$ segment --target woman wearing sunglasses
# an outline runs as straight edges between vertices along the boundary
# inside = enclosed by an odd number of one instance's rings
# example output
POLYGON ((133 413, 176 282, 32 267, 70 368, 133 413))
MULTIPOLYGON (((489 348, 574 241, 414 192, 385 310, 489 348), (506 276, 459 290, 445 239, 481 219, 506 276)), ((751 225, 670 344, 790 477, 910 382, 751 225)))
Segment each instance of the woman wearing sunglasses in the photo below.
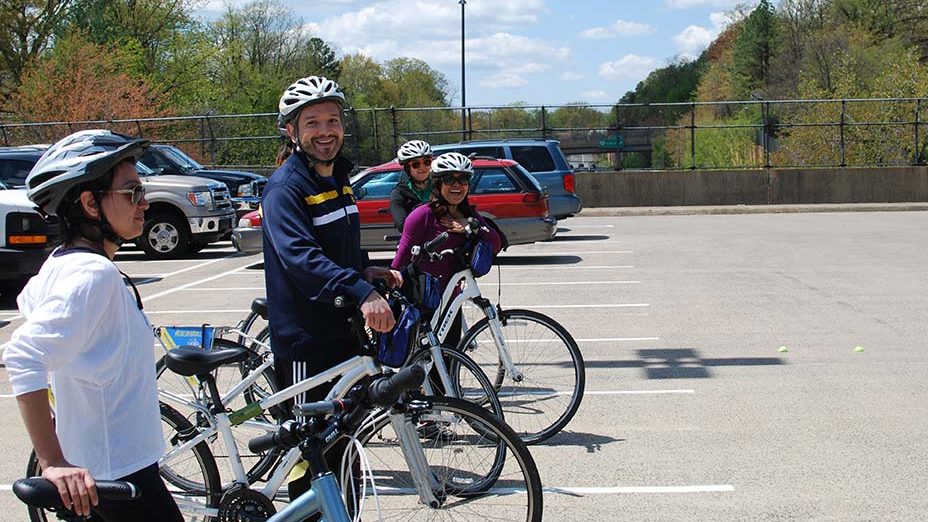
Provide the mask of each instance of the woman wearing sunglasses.
POLYGON ((432 162, 432 151, 430 146, 427 142, 419 140, 411 140, 400 146, 397 152, 397 160, 404 169, 405 174, 390 193, 390 210, 397 230, 402 233, 405 220, 413 209, 429 201, 431 193, 429 182, 430 169, 432 162))
MULTIPOLYGON (((406 267, 412 257, 411 248, 429 241, 447 230, 450 238, 442 244, 441 249, 454 249, 463 245, 467 240, 465 229, 469 218, 476 219, 482 226, 478 234, 491 244, 494 254, 501 250, 501 239, 494 225, 489 224, 469 203, 467 198, 473 173, 472 161, 460 153, 450 152, 439 156, 431 163, 432 187, 430 202, 413 210, 408 216, 392 266, 396 271, 406 267)), ((423 270, 438 278, 443 289, 448 284, 450 278, 460 267, 455 256, 446 256, 437 261, 423 260, 420 265, 423 270)), ((454 346, 460 339, 460 313, 447 334, 446 341, 454 346)))
POLYGON ((63 243, 55 249, 16 300, 25 320, 4 347, 3 358, 9 374, 9 380, 44 476, 57 486, 63 503, 78 515, 93 514, 94 521, 182 521, 182 516, 160 477, 157 463, 164 450, 155 376, 152 327, 142 310, 142 302, 132 282, 112 262, 121 242, 141 235, 148 203, 135 164, 149 143, 105 130, 91 130, 74 133, 51 146, 35 165, 26 180, 28 196, 44 214, 57 217, 63 243), (142 493, 138 502, 115 502, 98 506, 94 480, 130 480, 142 493), (48 395, 49 381, 56 401, 53 421, 48 395))

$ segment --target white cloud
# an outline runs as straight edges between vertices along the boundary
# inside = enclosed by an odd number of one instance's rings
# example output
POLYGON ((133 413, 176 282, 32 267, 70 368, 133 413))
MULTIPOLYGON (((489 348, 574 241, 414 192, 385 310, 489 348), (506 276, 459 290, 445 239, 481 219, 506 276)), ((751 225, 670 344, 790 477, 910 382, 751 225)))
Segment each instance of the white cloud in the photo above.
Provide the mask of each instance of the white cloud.
POLYGON ((654 28, 647 24, 622 20, 615 21, 609 28, 601 27, 594 27, 583 31, 579 33, 579 37, 585 39, 608 39, 623 36, 637 36, 647 34, 653 32, 654 28))
POLYGON ((578 36, 583 39, 610 39, 615 37, 614 33, 608 29, 601 27, 594 27, 580 32, 578 36))
POLYGON ((700 52, 708 46, 719 34, 717 30, 707 28, 702 26, 694 25, 690 25, 671 39, 683 53, 696 53, 700 52))
POLYGON ((615 61, 605 62, 599 65, 598 72, 601 77, 612 80, 620 79, 639 80, 645 77, 658 65, 658 61, 653 58, 629 54, 615 61))
POLYGON ((515 88, 524 86, 528 84, 528 80, 518 74, 511 72, 502 72, 487 76, 483 76, 479 83, 482 87, 496 88, 515 88))
POLYGON ((611 99, 609 94, 605 91, 601 90, 589 90, 581 93, 582 98, 593 102, 597 101, 601 101, 611 99))
POLYGON ((560 79, 566 81, 577 81, 582 80, 586 76, 581 73, 576 72, 572 71, 566 71, 559 76, 560 79))
POLYGON ((612 25, 613 29, 617 34, 625 36, 634 36, 646 34, 653 32, 654 28, 647 24, 626 21, 624 20, 618 20, 612 25))

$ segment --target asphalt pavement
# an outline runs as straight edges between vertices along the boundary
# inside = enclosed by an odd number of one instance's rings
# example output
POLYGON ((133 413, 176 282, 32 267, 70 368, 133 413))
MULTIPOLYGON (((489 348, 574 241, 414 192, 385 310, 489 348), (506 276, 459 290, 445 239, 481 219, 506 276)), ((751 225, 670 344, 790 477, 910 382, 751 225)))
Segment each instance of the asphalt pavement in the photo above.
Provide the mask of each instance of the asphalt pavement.
MULTIPOLYGON (((479 281, 484 294, 508 307, 534 308, 560 321, 578 341, 588 366, 586 393, 580 411, 565 431, 532 450, 546 487, 546 521, 920 520, 928 510, 925 473, 928 444, 928 357, 925 347, 928 336, 928 213, 894 207, 860 213, 838 208, 826 212, 741 214, 652 212, 626 216, 591 210, 561 222, 556 241, 515 247, 500 256, 499 267, 479 281)), ((137 281, 153 324, 232 324, 247 312, 251 298, 264 294, 261 256, 239 256, 222 243, 184 261, 150 262, 134 251, 120 252, 117 264, 137 281)), ((4 371, 0 371, 0 456, 0 521, 26 521, 25 511, 14 499, 7 486, 24 472, 29 446, 4 371)), ((0 330, 0 344, 22 320, 8 301, 0 317, 13 323, 0 330)))

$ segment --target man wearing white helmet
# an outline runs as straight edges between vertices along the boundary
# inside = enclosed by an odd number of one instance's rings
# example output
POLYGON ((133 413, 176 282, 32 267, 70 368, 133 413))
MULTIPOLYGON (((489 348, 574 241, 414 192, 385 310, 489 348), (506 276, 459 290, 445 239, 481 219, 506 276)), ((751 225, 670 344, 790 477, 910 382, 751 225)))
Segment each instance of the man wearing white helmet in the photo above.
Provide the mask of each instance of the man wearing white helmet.
MULTIPOLYGON (((279 120, 292 143, 292 153, 268 180, 262 198, 265 274, 272 348, 275 356, 275 369, 282 387, 297 382, 334 366, 359 353, 357 340, 349 327, 348 318, 351 311, 334 307, 335 297, 348 296, 358 303, 368 326, 374 330, 384 332, 391 330, 395 322, 391 309, 370 283, 375 278, 383 278, 397 287, 402 283, 400 273, 383 267, 370 266, 360 246, 360 224, 358 211, 348 177, 354 165, 340 154, 343 144, 342 108, 345 98, 335 81, 311 75, 296 81, 285 90, 279 102, 279 120)), ((327 390, 317 388, 295 399, 303 402, 323 399, 327 390)))
POLYGON ((397 152, 397 161, 403 167, 405 175, 392 190, 390 196, 390 210, 396 229, 401 233, 407 216, 413 209, 429 201, 431 194, 431 187, 429 183, 432 158, 432 151, 430 146, 427 142, 420 140, 411 140, 400 146, 397 152))

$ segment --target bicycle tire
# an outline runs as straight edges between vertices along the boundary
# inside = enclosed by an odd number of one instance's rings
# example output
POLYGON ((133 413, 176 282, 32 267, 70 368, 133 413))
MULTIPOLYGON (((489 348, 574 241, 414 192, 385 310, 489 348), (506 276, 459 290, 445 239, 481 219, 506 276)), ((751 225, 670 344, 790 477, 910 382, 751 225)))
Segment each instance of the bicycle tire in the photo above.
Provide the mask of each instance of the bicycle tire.
MULTIPOLYGON (((218 508, 222 493, 222 485, 218 467, 208 444, 204 440, 191 448, 192 456, 181 460, 173 459, 169 462, 159 462, 159 472, 170 492, 175 495, 197 498, 202 497, 206 508, 218 508), (194 460, 196 464, 193 474, 185 471, 190 466, 185 466, 182 471, 181 465, 191 464, 194 460)), ((159 403, 163 428, 165 429, 165 440, 168 452, 187 437, 195 433, 196 429, 182 414, 164 402, 159 403)), ((188 518, 188 514, 184 512, 185 520, 208 522, 214 517, 188 518)))
MULTIPOLYGON (((283 453, 277 448, 258 454, 243 451, 249 440, 266 432, 238 426, 233 431, 245 470, 249 484, 262 479, 274 466, 283 453)), ((213 348, 238 348, 247 350, 250 354, 246 361, 220 367, 213 374, 221 391, 229 389, 233 383, 239 381, 264 362, 260 354, 237 342, 221 338, 213 340, 213 348)), ((227 405, 234 410, 278 392, 276 377, 272 368, 266 368, 256 382, 242 392, 244 402, 227 405)), ((182 377, 172 373, 165 366, 165 355, 156 362, 156 376, 159 388, 190 393, 191 389, 184 390, 187 381, 182 377)), ((226 482, 230 482, 234 478, 228 458, 228 452, 221 437, 217 437, 210 441, 212 453, 220 465, 226 482)), ((272 423, 283 422, 283 410, 272 409, 257 418, 262 421, 272 423)), ((206 422, 198 412, 191 411, 188 418, 193 424, 206 426, 206 422)), ((210 404, 204 393, 197 391, 202 401, 210 404)))
POLYGON ((414 402, 421 407, 406 409, 406 418, 416 425, 429 467, 438 487, 433 493, 439 500, 440 505, 426 505, 421 502, 412 482, 407 463, 386 412, 380 414, 371 429, 364 430, 359 437, 371 466, 370 475, 376 477, 377 502, 368 494, 360 509, 362 519, 431 520, 464 520, 484 522, 491 520, 538 522, 542 520, 543 508, 542 484, 536 465, 526 445, 508 425, 486 410, 462 399, 432 396, 414 402))
POLYGON ((486 409, 499 418, 504 420, 504 413, 494 385, 478 364, 462 352, 446 346, 441 346, 441 353, 446 362, 446 367, 454 389, 449 393, 443 387, 434 371, 428 371, 432 360, 431 348, 422 348, 410 357, 408 364, 424 364, 427 371, 427 379, 433 390, 452 397, 463 398, 486 409), (471 377, 465 379, 466 374, 471 377))
POLYGON ((502 311, 499 317, 513 362, 523 374, 523 380, 519 383, 507 376, 491 334, 489 318, 483 318, 471 327, 461 340, 457 348, 469 356, 481 366, 496 386, 506 421, 527 444, 536 444, 553 436, 567 425, 579 409, 585 386, 585 369, 583 357, 576 342, 565 328, 548 316, 531 310, 513 309, 502 311))
MULTIPOLYGON (((217 508, 222 494, 218 469, 206 443, 202 442, 191 448, 192 457, 185 458, 183 462, 195 461, 203 480, 197 481, 196 477, 180 476, 175 468, 160 466, 160 472, 165 484, 172 493, 182 493, 188 497, 203 497, 205 508, 217 508), (186 484, 191 491, 180 489, 177 484, 186 484)), ((192 432, 193 427, 183 415, 164 403, 159 403, 162 426, 167 428, 166 438, 169 448, 172 444, 171 440, 176 434, 192 432)), ((27 506, 30 522, 50 522, 58 519, 57 515, 31 506, 27 506)), ((41 472, 34 450, 30 454, 26 470, 26 477, 39 476, 41 472)), ((185 515, 185 520, 190 521, 198 520, 204 522, 212 521, 213 517, 189 518, 185 515)))

